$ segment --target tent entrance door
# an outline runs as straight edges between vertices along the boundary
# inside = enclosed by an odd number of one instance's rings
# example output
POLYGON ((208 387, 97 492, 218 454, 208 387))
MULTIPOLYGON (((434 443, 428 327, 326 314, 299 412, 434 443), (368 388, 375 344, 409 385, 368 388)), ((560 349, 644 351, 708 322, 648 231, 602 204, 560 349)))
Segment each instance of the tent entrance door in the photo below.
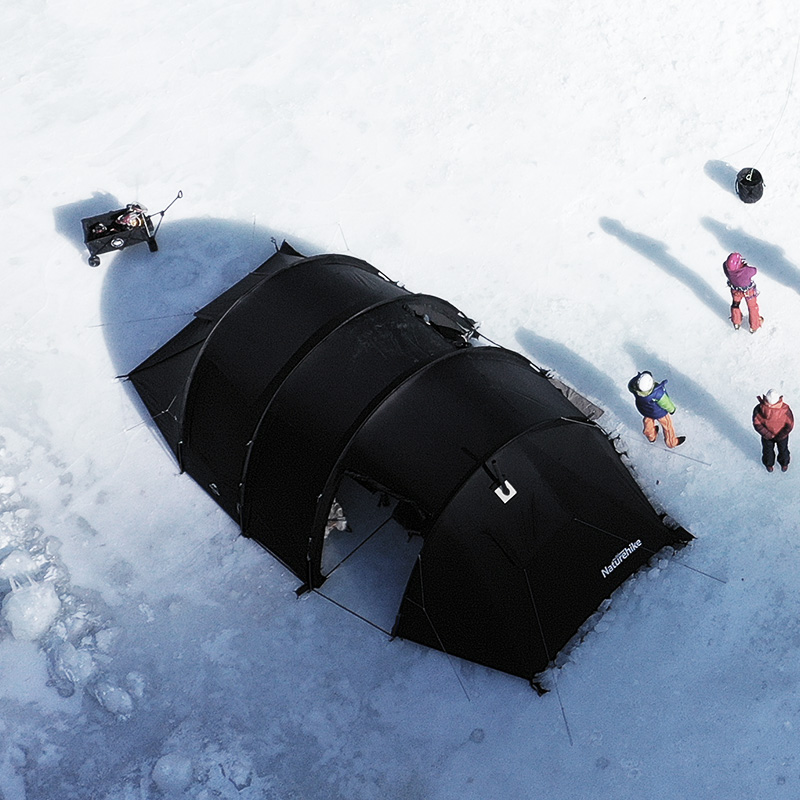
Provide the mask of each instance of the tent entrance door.
POLYGON ((392 515, 398 501, 379 492, 371 491, 346 475, 336 491, 336 500, 341 506, 347 521, 347 530, 333 528, 326 537, 322 557, 322 571, 326 579, 320 591, 327 596, 386 631, 391 631, 415 562, 423 543, 422 536, 410 534, 392 515))

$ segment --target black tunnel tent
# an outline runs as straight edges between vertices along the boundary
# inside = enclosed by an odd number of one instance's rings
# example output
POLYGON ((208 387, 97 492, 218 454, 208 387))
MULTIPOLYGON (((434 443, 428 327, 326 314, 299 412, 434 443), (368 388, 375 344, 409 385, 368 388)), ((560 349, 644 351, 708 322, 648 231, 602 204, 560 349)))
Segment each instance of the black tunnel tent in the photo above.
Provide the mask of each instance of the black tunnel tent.
POLYGON ((264 264, 198 312, 192 322, 128 375, 180 464, 250 536, 281 561, 310 590, 323 584, 322 553, 328 513, 344 476, 399 500, 398 509, 424 538, 396 618, 393 634, 533 681, 613 590, 664 546, 685 544, 691 537, 683 528, 669 527, 653 509, 601 429, 525 357, 501 347, 479 345, 473 321, 442 299, 406 290, 367 263, 345 255, 302 256, 285 243, 264 264))

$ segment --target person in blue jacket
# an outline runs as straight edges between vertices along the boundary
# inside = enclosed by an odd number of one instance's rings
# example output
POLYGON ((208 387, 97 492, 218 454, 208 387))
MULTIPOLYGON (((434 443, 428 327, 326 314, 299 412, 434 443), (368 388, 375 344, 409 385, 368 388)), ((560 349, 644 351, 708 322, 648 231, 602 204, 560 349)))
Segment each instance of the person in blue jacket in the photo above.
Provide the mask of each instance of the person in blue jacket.
POLYGON ((643 416, 643 433, 650 442, 656 442, 660 423, 667 448, 673 448, 681 444, 686 438, 677 436, 672 422, 671 416, 677 408, 666 391, 667 379, 657 384, 649 371, 642 371, 629 381, 628 389, 634 396, 637 409, 643 416))

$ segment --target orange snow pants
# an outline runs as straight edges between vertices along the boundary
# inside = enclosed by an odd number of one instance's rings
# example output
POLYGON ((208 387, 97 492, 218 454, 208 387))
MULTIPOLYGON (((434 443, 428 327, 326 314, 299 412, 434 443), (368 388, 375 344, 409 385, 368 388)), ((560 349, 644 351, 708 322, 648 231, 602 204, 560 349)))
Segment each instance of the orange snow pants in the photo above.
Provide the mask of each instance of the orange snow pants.
POLYGON ((757 331, 761 325, 761 320, 757 298, 757 292, 754 287, 743 291, 735 288, 731 288, 732 301, 731 310, 731 321, 737 327, 741 325, 743 318, 739 305, 742 299, 745 299, 748 307, 749 323, 751 331, 757 331))
POLYGON ((643 417, 643 431, 646 438, 651 442, 655 442, 657 439, 658 431, 657 422, 661 425, 665 443, 670 448, 677 446, 678 442, 671 416, 668 414, 657 421, 652 418, 648 417, 643 417))

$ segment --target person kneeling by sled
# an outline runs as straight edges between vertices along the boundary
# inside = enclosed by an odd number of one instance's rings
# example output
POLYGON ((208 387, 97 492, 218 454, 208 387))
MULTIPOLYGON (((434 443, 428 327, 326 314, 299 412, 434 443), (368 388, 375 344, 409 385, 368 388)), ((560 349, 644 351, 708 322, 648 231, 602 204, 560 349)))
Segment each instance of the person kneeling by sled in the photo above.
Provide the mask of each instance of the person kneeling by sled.
POLYGON ((758 397, 759 403, 753 410, 753 426, 761 437, 762 445, 762 462, 768 472, 773 472, 775 461, 775 449, 777 446, 777 460, 783 472, 787 472, 790 461, 790 453, 788 447, 788 440, 794 424, 793 415, 790 407, 783 400, 783 396, 771 388, 763 397, 758 397))
POLYGON ((666 446, 673 448, 683 443, 686 437, 678 437, 675 432, 671 417, 677 408, 666 392, 667 379, 656 384, 651 373, 647 370, 639 373, 628 383, 628 389, 634 394, 636 407, 643 417, 643 433, 650 442, 656 442, 658 433, 658 423, 660 421, 666 446))
POLYGON ((753 279, 757 272, 756 268, 748 264, 737 251, 729 255, 723 265, 724 272, 727 278, 732 297, 731 312, 731 320, 735 329, 739 330, 743 317, 740 307, 741 300, 745 299, 748 309, 750 332, 755 333, 763 323, 763 319, 760 315, 757 298, 759 294, 753 279))

